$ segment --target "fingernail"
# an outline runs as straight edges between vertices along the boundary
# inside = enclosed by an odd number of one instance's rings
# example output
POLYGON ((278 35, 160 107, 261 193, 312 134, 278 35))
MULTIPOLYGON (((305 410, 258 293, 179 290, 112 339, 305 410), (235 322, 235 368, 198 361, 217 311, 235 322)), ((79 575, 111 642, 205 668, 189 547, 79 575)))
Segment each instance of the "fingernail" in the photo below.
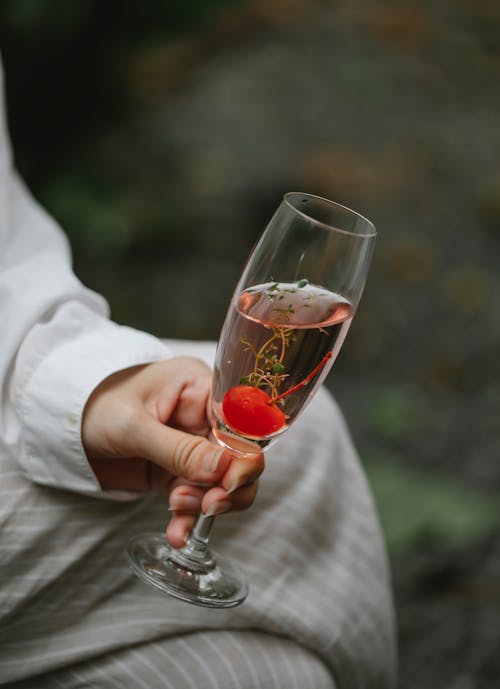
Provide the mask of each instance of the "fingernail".
POLYGON ((226 512, 231 509, 232 505, 230 501, 220 501, 213 504, 208 510, 205 514, 205 516, 212 516, 226 512))
POLYGON ((213 474, 214 473, 216 472, 221 458, 224 453, 224 448, 219 448, 213 457, 210 466, 210 470, 213 474))
POLYGON ((185 495, 175 495, 170 498, 169 511, 176 511, 180 510, 185 511, 195 511, 199 510, 200 504, 199 499, 193 496, 185 495))
POLYGON ((239 488, 241 487, 238 481, 239 480, 234 480, 229 489, 226 489, 226 493, 229 494, 233 493, 234 492, 239 488))

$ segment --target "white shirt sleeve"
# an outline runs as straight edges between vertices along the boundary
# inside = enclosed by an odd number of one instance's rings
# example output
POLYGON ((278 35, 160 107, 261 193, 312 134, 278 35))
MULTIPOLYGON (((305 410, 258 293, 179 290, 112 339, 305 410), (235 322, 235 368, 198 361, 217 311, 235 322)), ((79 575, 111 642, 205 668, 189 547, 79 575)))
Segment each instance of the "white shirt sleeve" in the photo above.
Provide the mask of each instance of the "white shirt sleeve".
POLYGON ((29 478, 38 483, 84 493, 102 495, 99 484, 87 461, 81 440, 81 416, 86 401, 94 388, 107 376, 120 369, 170 357, 169 350, 163 343, 148 334, 112 323, 108 317, 108 307, 104 299, 81 284, 72 271, 69 246, 66 238, 52 218, 38 205, 14 171, 4 116, 2 74, 0 65, 0 400, 0 451, 8 453, 16 459, 29 478))

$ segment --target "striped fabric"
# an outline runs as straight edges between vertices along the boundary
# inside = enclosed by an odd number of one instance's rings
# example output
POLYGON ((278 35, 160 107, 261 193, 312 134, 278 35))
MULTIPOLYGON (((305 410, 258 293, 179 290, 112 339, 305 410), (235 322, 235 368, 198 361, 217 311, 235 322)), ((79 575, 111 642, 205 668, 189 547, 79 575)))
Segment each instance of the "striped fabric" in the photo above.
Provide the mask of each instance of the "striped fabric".
MULTIPOLYGON (((235 689, 389 689, 395 685, 395 642, 393 608, 385 553, 372 499, 340 413, 328 393, 322 390, 297 422, 269 452, 256 503, 249 512, 220 516, 214 528, 213 547, 239 564, 250 581, 250 596, 242 606, 228 610, 208 610, 177 601, 145 585, 131 573, 123 556, 124 545, 130 536, 142 531, 164 530, 168 512, 166 497, 150 496, 132 503, 93 498, 38 485, 24 478, 14 461, 0 455, 1 488, 0 505, 0 686, 28 689, 110 688, 235 689)), ((193 347, 188 353, 210 358, 212 349, 193 347)))

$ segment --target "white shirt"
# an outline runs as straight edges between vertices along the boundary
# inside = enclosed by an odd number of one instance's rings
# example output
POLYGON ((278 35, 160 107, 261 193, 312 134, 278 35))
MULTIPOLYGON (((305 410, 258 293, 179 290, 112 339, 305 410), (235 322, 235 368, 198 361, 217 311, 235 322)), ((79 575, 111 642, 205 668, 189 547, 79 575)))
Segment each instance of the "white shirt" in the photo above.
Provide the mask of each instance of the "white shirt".
POLYGON ((110 322, 109 309, 104 299, 81 284, 72 271, 68 241, 54 220, 39 206, 15 172, 5 121, 2 68, 0 64, 0 380, 1 392, 0 415, 0 450, 14 456, 28 477, 38 483, 83 493, 103 494, 86 458, 81 441, 81 418, 85 403, 94 388, 106 377, 116 371, 130 366, 167 358, 170 352, 163 343, 148 334, 110 322))

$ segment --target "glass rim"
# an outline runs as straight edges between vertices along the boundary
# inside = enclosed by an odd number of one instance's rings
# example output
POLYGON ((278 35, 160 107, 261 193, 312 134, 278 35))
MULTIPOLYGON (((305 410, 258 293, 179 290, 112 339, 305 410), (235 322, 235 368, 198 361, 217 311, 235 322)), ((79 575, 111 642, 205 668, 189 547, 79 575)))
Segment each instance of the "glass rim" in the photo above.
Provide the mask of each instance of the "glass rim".
POLYGON ((367 218, 358 212, 346 206, 323 197, 305 192, 286 192, 283 197, 283 202, 287 204, 290 208, 298 214, 317 225, 322 227, 352 236, 362 237, 360 238, 377 237, 377 232, 375 225, 367 218), (323 202, 354 216, 366 223, 371 230, 364 232, 358 232, 336 227, 334 225, 318 220, 306 212, 299 209, 290 201, 290 197, 304 197, 309 199, 323 202))

